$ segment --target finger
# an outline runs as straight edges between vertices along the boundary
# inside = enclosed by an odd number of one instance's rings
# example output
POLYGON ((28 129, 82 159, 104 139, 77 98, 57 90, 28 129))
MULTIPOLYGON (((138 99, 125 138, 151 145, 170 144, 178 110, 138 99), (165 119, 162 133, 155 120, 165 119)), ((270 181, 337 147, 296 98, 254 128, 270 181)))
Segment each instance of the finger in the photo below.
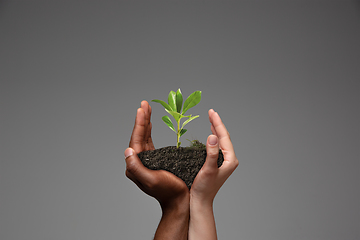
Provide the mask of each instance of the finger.
POLYGON ((225 126, 221 120, 220 116, 213 109, 209 109, 209 119, 212 125, 211 126, 212 132, 217 134, 216 135, 220 138, 221 136, 221 141, 219 138, 220 148, 221 148, 224 155, 224 161, 221 167, 219 168, 218 177, 224 181, 228 178, 237 167, 239 165, 239 161, 236 157, 231 141, 230 136, 225 126))
POLYGON ((215 111, 212 109, 211 108, 208 112, 210 124, 211 124, 211 130, 213 134, 213 135, 217 135, 216 131, 214 127, 211 122, 211 117, 212 115, 215 111))
POLYGON ((146 143, 146 149, 144 150, 154 150, 155 148, 152 140, 151 133, 152 127, 152 123, 150 123, 147 131, 149 133, 147 133, 149 137, 147 138, 146 143))
POLYGON ((213 135, 217 135, 216 131, 213 125, 211 125, 211 130, 213 134, 213 135))
MULTIPOLYGON (((148 127, 150 122, 149 104, 148 103, 146 100, 143 100, 141 103, 141 108, 144 110, 145 122, 144 124, 146 129, 146 131, 148 127)), ((145 139, 146 139, 150 136, 147 136, 147 130, 145 134, 145 139)))
POLYGON ((147 101, 145 100, 144 99, 141 103, 141 107, 144 111, 145 115, 145 125, 144 123, 145 129, 144 141, 143 146, 146 148, 141 150, 147 150, 151 150, 155 149, 152 141, 151 134, 152 125, 151 122, 151 107, 147 101))
POLYGON ((124 153, 125 157, 126 167, 126 176, 136 183, 137 185, 141 184, 142 185, 144 184, 152 181, 152 177, 151 170, 147 168, 142 164, 135 151, 131 148, 127 148, 124 153))
POLYGON ((144 109, 140 108, 138 108, 134 126, 130 141, 129 146, 130 147, 134 149, 136 153, 143 151, 143 147, 145 135, 145 128, 146 130, 145 121, 145 114, 144 109))
POLYGON ((220 117, 217 112, 213 112, 211 115, 210 120, 218 138, 219 138, 219 143, 220 147, 224 153, 228 153, 234 152, 233 146, 230 137, 230 135, 227 130, 220 117))
POLYGON ((217 163, 218 159, 219 151, 218 137, 215 135, 210 135, 207 140, 206 149, 207 154, 206 159, 206 160, 203 167, 205 171, 211 171, 211 172, 216 170, 217 172, 218 167, 217 163))
POLYGON ((148 102, 144 100, 143 102, 142 100, 142 108, 143 108, 145 112, 145 120, 146 132, 144 140, 145 140, 146 148, 145 150, 154 150, 155 148, 152 140, 151 133, 152 128, 151 117, 152 109, 148 102), (144 108, 143 107, 144 104, 144 108))

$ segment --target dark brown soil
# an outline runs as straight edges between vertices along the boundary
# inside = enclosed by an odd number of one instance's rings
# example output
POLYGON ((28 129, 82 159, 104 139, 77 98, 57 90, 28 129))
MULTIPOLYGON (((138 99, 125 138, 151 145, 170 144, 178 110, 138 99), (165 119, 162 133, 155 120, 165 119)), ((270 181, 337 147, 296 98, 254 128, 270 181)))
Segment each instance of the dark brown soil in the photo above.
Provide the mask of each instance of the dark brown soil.
MULTIPOLYGON (((148 168, 152 170, 164 170, 168 171, 172 173, 183 180, 190 189, 193 182, 197 174, 205 162, 206 156, 206 149, 202 148, 190 147, 182 147, 176 148, 176 146, 170 146, 154 150, 145 151, 138 154, 138 155, 143 164, 148 168)), ((221 150, 219 151, 218 166, 219 168, 224 160, 221 150)))

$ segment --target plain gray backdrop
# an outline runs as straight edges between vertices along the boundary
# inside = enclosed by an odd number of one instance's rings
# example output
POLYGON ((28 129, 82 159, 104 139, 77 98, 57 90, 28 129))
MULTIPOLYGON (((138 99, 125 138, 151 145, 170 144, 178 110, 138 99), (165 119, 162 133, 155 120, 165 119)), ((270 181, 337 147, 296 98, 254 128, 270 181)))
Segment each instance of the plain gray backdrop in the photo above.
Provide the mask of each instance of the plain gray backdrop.
MULTIPOLYGON (((182 138, 183 145, 196 138, 204 142, 211 132, 207 112, 211 107, 218 111, 230 133, 240 165, 218 193, 214 206, 219 239, 270 240, 319 240, 360 240, 360 83, 360 1, 81 1, 0 1, 0 149, 0 240, 47 240, 152 239, 161 215, 157 201, 143 193, 125 175, 124 151, 128 145, 137 109, 142 100, 167 99, 168 91, 180 88, 186 97, 195 90, 203 90, 202 101, 188 113, 201 115, 188 125, 188 131, 182 138)), ((167 112, 158 104, 152 103, 153 140, 157 148, 176 144, 176 137, 160 119, 167 112)))

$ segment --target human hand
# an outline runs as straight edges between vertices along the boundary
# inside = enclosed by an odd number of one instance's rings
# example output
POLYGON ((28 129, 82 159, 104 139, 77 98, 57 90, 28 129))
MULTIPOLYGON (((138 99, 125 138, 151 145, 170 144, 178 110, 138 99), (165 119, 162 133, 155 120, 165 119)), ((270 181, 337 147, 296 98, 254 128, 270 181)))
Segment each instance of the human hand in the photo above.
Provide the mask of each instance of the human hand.
POLYGON ((171 173, 163 170, 151 170, 143 166, 137 154, 143 151, 154 150, 154 145, 151 136, 152 125, 151 122, 151 107, 148 102, 144 100, 141 103, 141 107, 137 109, 137 113, 133 130, 129 144, 129 148, 125 150, 126 166, 126 176, 131 180, 142 190, 149 195, 157 199, 162 206, 168 205, 168 202, 173 202, 172 200, 177 197, 177 196, 188 192, 186 185, 182 180, 171 173))
POLYGON ((230 136, 219 116, 212 108, 209 112, 209 118, 211 125, 211 130, 213 134, 208 137, 206 146, 207 154, 206 160, 203 166, 197 175, 190 190, 190 213, 188 240, 198 239, 217 240, 217 237, 215 221, 213 210, 213 201, 219 189, 236 168, 239 165, 230 138, 230 136), (217 163, 219 151, 219 145, 224 157, 224 163, 218 168, 217 163))
POLYGON ((206 146, 207 150, 207 155, 205 163, 197 175, 191 188, 190 195, 192 201, 200 202, 203 205, 211 206, 218 191, 227 179, 237 167, 239 163, 234 151, 230 136, 218 113, 211 109, 208 113, 209 115, 209 120, 211 124, 211 130, 213 134, 208 137, 206 146), (219 151, 219 145, 224 157, 224 162, 219 169, 217 165, 217 162, 219 151))
POLYGON ((150 120, 151 116, 151 108, 147 101, 141 101, 141 107, 137 111, 134 128, 130 139, 129 146, 125 151, 126 171, 126 176, 136 184, 142 191, 158 200, 163 212, 161 220, 156 231, 154 239, 187 239, 189 219, 189 204, 190 194, 185 182, 171 173, 163 170, 150 170, 143 165, 136 154, 143 151, 155 149, 152 141, 151 134, 152 125, 150 120))
POLYGON ((125 150, 126 172, 126 176, 134 182, 142 191, 158 200, 160 204, 163 214, 155 234, 154 239, 167 239, 182 240, 187 239, 189 225, 190 203, 190 196, 187 186, 182 180, 171 173, 164 170, 150 170, 143 165, 135 152, 132 148, 128 148, 125 150))

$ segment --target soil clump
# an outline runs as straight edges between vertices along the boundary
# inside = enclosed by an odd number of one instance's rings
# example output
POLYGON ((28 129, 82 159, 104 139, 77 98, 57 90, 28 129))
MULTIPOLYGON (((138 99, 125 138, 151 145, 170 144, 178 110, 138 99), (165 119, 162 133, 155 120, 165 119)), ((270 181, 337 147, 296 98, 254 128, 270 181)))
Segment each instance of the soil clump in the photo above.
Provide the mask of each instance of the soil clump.
MULTIPOLYGON (((206 158, 206 148, 201 146, 185 147, 167 146, 169 147, 165 147, 153 150, 147 151, 142 152, 138 154, 139 157, 144 166, 152 170, 165 170, 170 172, 184 181, 188 187, 190 189, 193 182, 196 176, 205 162, 206 158)), ((222 165, 224 158, 220 149, 219 152, 219 157, 217 163, 219 168, 222 165)))

